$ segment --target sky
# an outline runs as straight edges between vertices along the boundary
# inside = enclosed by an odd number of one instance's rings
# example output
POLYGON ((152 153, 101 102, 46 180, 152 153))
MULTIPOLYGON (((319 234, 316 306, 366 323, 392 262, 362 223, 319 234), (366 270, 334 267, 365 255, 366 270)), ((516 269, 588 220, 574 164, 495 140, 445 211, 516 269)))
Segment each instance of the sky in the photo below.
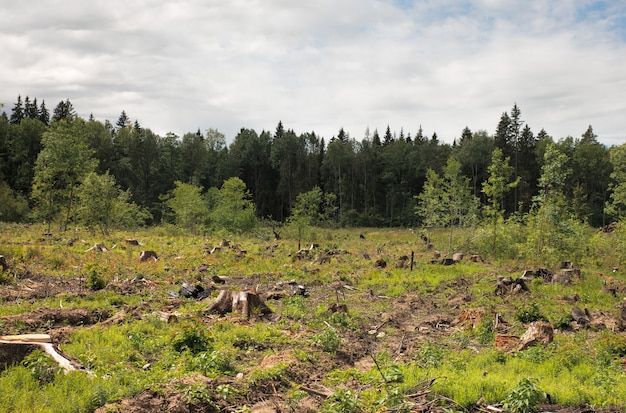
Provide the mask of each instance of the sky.
POLYGON ((320 0, 306 2, 291 0, 44 0, 18 1, 0 0, 0 103, 9 114, 19 95, 44 100, 50 112, 62 100, 70 99, 79 116, 115 123, 123 110, 134 121, 160 135, 218 129, 230 144, 241 128, 275 132, 278 122, 298 133, 313 132, 329 141, 341 128, 357 141, 377 129, 382 136, 388 125, 393 132, 414 135, 420 126, 428 137, 436 132, 440 141, 451 143, 466 128, 494 133, 501 115, 517 104, 523 121, 537 134, 542 128, 556 140, 569 136, 579 138, 591 124, 600 141, 610 146, 626 142, 626 1, 548 0, 320 0))

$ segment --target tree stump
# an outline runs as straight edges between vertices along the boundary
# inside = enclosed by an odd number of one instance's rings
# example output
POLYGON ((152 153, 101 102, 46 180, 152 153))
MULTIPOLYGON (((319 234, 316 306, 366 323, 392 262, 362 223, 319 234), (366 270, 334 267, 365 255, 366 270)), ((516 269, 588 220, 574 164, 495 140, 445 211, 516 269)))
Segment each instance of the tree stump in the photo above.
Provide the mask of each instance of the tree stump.
POLYGON ((0 267, 1 271, 6 271, 9 267, 5 257, 6 256, 0 255, 0 267))
POLYGON ((140 245, 139 244, 138 240, 134 239, 126 239, 125 241, 127 245, 136 246, 140 245))
POLYGON ((381 258, 376 261, 374 265, 375 268, 382 268, 380 269, 386 268, 387 264, 385 260, 381 258))
POLYGON ((517 349, 519 351, 525 350, 529 347, 539 344, 547 345, 553 341, 554 332, 551 323, 541 321, 537 321, 530 324, 530 326, 520 339, 520 343, 517 349))
POLYGON ((514 350, 518 344, 520 339, 519 337, 511 335, 499 334, 495 335, 494 343, 495 347, 499 350, 507 352, 514 350))
POLYGON ((141 251, 139 258, 139 261, 142 262, 149 261, 147 260, 153 259, 155 262, 158 261, 158 256, 155 251, 149 250, 145 251, 141 251))
POLYGON ((480 263, 484 263, 484 262, 483 258, 479 255, 474 254, 476 255, 471 255, 469 259, 471 261, 469 262, 480 263))
POLYGON ((459 252, 460 253, 457 253, 453 254, 452 260, 455 262, 461 262, 464 257, 464 254, 459 252))
POLYGON ((266 315, 272 313, 271 309, 265 304, 257 293, 250 291, 230 292, 232 291, 222 290, 219 294, 214 303, 209 307, 208 312, 224 315, 230 312, 236 312, 241 314, 245 319, 249 319, 253 315, 266 315))

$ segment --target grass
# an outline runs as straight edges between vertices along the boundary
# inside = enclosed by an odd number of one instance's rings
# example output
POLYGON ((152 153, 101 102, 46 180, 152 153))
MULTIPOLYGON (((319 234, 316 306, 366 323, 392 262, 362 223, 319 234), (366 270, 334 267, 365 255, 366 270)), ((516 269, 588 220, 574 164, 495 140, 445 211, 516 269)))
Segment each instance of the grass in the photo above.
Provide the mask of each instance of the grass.
MULTIPOLYGON (((218 244, 224 236, 188 236, 164 227, 130 233, 114 233, 103 240, 95 233, 70 233, 44 238, 42 228, 1 225, 0 230, 0 255, 5 255, 13 267, 4 278, 3 291, 43 282, 66 282, 74 288, 45 298, 12 298, 0 305, 0 324, 7 333, 27 332, 26 316, 42 309, 97 309, 112 315, 122 310, 128 312, 123 322, 104 326, 74 326, 61 345, 62 350, 92 372, 50 373, 41 362, 13 366, 0 373, 0 412, 19 411, 47 412, 60 411, 92 412, 96 408, 149 389, 165 392, 168 384, 197 373, 215 381, 213 388, 196 383, 179 385, 191 404, 250 407, 254 392, 263 389, 280 392, 287 404, 294 406, 305 397, 299 386, 313 372, 333 393, 319 407, 321 411, 376 411, 384 408, 409 409, 404 396, 433 379, 433 393, 454 400, 451 409, 472 409, 478 401, 500 405, 524 383, 532 383, 555 403, 566 406, 626 406, 626 373, 621 361, 626 357, 626 340, 620 332, 558 329, 553 343, 508 354, 495 349, 492 319, 485 320, 474 327, 441 327, 421 324, 427 317, 444 312, 454 318, 464 309, 480 307, 508 322, 508 334, 522 335, 532 315, 567 328, 572 305, 617 316, 626 283, 626 275, 620 271, 609 274, 620 292, 614 296, 605 291, 607 269, 623 259, 616 253, 585 258, 582 277, 569 285, 549 284, 536 280, 529 284, 532 293, 502 297, 493 295, 497 276, 520 276, 523 269, 544 266, 539 262, 516 259, 480 264, 465 261, 449 267, 430 264, 432 256, 414 232, 388 229, 315 230, 305 244, 318 241, 321 250, 344 250, 349 253, 331 256, 331 265, 293 258, 299 241, 290 237, 276 242, 259 237, 233 239, 249 252, 244 258, 225 250, 213 255, 203 255, 203 244, 218 244), (169 299, 167 292, 177 291, 183 281, 209 286, 213 275, 238 278, 249 288, 271 285, 279 281, 296 280, 310 289, 310 297, 296 295, 267 303, 277 316, 273 321, 247 321, 236 315, 220 317, 206 315, 207 302, 169 299), (415 253, 414 271, 394 268, 398 257, 415 253), (161 256, 158 262, 138 263, 140 249, 153 249, 161 256), (84 252, 96 242, 117 247, 108 253, 84 252), (328 308, 331 303, 347 304, 348 313, 331 313, 328 308), (176 312, 177 322, 167 323, 159 317, 162 311, 176 312), (140 239, 141 247, 126 247, 124 239, 140 239), (373 262, 382 257, 389 265, 384 269, 374 268, 373 262), (453 305, 450 301, 463 296, 470 297, 453 305), (277 362, 261 366, 262 361, 274 358, 277 362), (7 317, 25 316, 13 324, 7 317), (69 246, 68 238, 80 238, 69 246), (274 252, 265 247, 277 243, 274 252), (206 263, 207 271, 196 269, 206 263)), ((606 251, 611 243, 603 236, 592 235, 591 251, 606 251)), ((433 244, 447 246, 449 232, 429 231, 433 244)), ((473 237, 456 229, 459 244, 473 237)), ((614 245, 626 243, 620 237, 614 245)))

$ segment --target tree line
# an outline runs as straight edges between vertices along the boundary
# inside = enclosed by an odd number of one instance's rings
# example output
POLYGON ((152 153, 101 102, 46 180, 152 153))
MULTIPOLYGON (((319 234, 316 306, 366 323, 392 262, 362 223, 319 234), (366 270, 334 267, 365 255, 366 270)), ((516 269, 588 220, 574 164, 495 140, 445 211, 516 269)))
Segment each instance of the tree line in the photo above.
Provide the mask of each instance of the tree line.
POLYGON ((313 132, 298 133, 279 122, 273 132, 242 128, 228 146, 224 135, 216 129, 160 136, 130 119, 123 110, 116 123, 79 118, 69 100, 59 102, 50 115, 43 102, 19 97, 10 113, 0 115, 0 221, 38 220, 61 223, 62 228, 74 222, 96 223, 103 210, 114 211, 113 204, 85 206, 99 194, 108 193, 103 202, 116 203, 118 212, 107 217, 106 228, 116 222, 143 222, 151 224, 179 219, 186 205, 172 199, 200 200, 210 211, 216 206, 222 190, 245 204, 255 217, 284 223, 314 207, 315 223, 345 226, 398 226, 465 225, 478 220, 517 217, 536 212, 554 185, 558 186, 558 199, 568 217, 598 227, 621 217, 626 197, 626 150, 623 146, 607 147, 599 142, 591 126, 576 139, 570 136, 556 140, 543 129, 535 134, 523 118, 517 105, 501 115, 494 133, 464 128, 452 144, 440 142, 436 133, 428 138, 420 126, 414 133, 392 132, 389 125, 382 135, 368 129, 359 140, 342 129, 327 141, 313 132), (558 185, 546 178, 559 172, 558 185), (497 185, 495 172, 507 177, 497 185))

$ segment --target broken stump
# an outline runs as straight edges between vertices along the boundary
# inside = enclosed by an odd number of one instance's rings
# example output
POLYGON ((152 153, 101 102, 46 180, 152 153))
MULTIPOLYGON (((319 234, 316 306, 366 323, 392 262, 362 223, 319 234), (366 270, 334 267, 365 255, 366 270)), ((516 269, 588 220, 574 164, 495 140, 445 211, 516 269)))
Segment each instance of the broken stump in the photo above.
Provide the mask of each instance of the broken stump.
POLYGON ((547 345, 553 341, 554 331, 552 326, 550 323, 542 321, 537 321, 530 324, 530 326, 520 339, 520 343, 516 350, 521 351, 530 347, 539 344, 547 345))

